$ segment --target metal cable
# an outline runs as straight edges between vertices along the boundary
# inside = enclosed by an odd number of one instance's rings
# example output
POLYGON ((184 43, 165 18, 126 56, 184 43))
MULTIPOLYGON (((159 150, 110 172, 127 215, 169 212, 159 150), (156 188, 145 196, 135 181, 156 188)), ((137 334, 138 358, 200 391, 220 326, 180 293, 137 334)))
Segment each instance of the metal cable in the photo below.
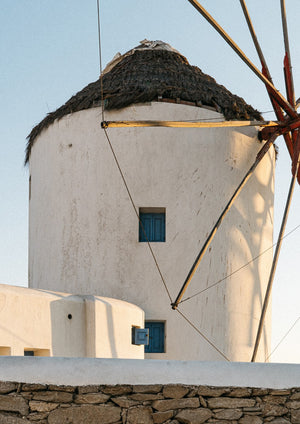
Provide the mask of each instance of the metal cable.
MULTIPOLYGON (((271 246, 255 257, 254 257, 248 262, 242 266, 226 276, 219 280, 213 284, 198 292, 182 300, 179 304, 183 303, 195 297, 212 288, 216 286, 230 277, 244 268, 248 266, 253 262, 263 255, 268 251, 274 248, 278 244, 279 240, 276 240, 278 241, 271 246)), ((281 241, 290 235, 299 228, 300 228, 300 224, 299 224, 288 233, 282 237, 281 241)))
POLYGON ((128 195, 134 210, 146 239, 146 241, 155 264, 167 293, 170 301, 172 304, 172 299, 165 280, 162 273, 155 255, 144 228, 140 218, 136 207, 131 194, 127 183, 114 150, 111 142, 107 133, 107 131, 104 127, 104 132, 108 143, 112 153, 122 179, 126 189, 128 195))
POLYGON ((201 249, 194 262, 173 304, 172 305, 172 309, 176 309, 183 297, 185 292, 187 289, 209 246, 213 240, 225 217, 232 207, 234 202, 239 195, 246 183, 250 179, 254 172, 256 168, 270 148, 273 144, 277 137, 277 132, 274 132, 272 136, 268 140, 259 151, 254 162, 243 178, 238 186, 233 193, 218 219, 210 232, 201 248, 201 249))
POLYGON ((191 322, 177 307, 176 310, 191 326, 191 327, 195 329, 195 330, 201 337, 205 339, 205 341, 215 349, 226 361, 230 362, 230 360, 226 357, 224 353, 222 353, 207 337, 191 322))
POLYGON ((101 34, 100 15, 100 9, 99 0, 97 0, 97 9, 98 29, 98 44, 99 56, 100 76, 100 83, 101 99, 102 119, 103 122, 104 120, 104 108, 103 89, 103 81, 102 66, 102 62, 101 43, 101 34))
MULTIPOLYGON (((127 183, 116 155, 109 137, 106 129, 103 128, 106 138, 118 169, 126 189, 128 195, 143 232, 146 239, 147 244, 157 269, 166 291, 171 304, 172 303, 172 299, 165 280, 151 245, 148 238, 136 207, 131 194, 127 183)), ((100 83, 101 97, 102 117, 102 121, 104 121, 104 106, 103 83, 102 63, 101 42, 101 38, 100 15, 100 11, 99 0, 97 0, 97 5, 98 27, 98 41, 99 53, 100 75, 100 83)))
POLYGON ((293 324, 281 339, 279 342, 270 354, 265 358, 265 362, 269 359, 271 355, 275 352, 280 345, 291 331, 293 329, 300 319, 300 315, 293 324))

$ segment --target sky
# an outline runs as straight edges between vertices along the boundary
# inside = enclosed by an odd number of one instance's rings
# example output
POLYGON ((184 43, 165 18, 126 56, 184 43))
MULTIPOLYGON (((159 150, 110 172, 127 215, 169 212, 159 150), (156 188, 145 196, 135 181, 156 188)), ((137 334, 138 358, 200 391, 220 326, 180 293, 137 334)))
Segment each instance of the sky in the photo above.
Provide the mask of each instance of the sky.
MULTIPOLYGON (((97 17, 97 0, 17 0, 1 0, 0 25, 0 140, 1 144, 0 165, 0 189, 1 197, 0 220, 0 283, 27 286, 28 232, 28 168, 24 166, 24 152, 27 136, 33 127, 43 119, 47 113, 56 109, 82 88, 99 77, 99 63, 97 17)), ((101 32, 101 47, 103 67, 118 52, 124 53, 146 38, 150 40, 162 40, 169 43, 187 57, 189 63, 198 67, 232 92, 242 97, 250 104, 263 113, 265 120, 275 119, 264 85, 247 67, 187 0, 100 0, 101 32)), ((288 334, 269 359, 273 362, 300 363, 300 274, 299 270, 300 242, 300 186, 296 185, 286 232, 292 232, 284 240, 274 283, 272 308, 273 318, 272 345, 273 350, 290 329, 288 334)), ((273 78, 274 85, 285 95, 285 90, 282 67, 284 53, 280 11, 280 0, 247 0, 247 5, 260 43, 273 78)), ((199 1, 225 29, 254 63, 259 67, 259 62, 246 25, 239 2, 235 0, 204 0, 199 1)), ((279 147, 279 155, 276 166, 274 221, 274 242, 279 230, 291 177, 290 162, 283 139, 279 138, 277 143, 279 147)), ((300 0, 286 0, 291 52, 296 98, 300 97, 300 63, 299 34, 300 0)))

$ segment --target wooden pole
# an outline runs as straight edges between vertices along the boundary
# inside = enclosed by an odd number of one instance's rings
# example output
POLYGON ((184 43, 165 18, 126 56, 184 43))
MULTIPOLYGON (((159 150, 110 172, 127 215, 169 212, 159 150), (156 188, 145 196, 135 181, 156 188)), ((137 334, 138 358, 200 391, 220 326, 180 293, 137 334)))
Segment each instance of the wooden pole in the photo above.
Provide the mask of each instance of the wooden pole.
POLYGON ((204 121, 168 121, 146 120, 126 121, 101 121, 101 128, 115 128, 138 127, 160 127, 183 128, 206 128, 243 127, 256 126, 263 127, 278 126, 280 123, 272 121, 224 121, 218 122, 204 121))
MULTIPOLYGON (((255 47, 263 68, 264 73, 271 83, 272 82, 272 78, 262 51, 255 33, 254 29, 248 10, 246 6, 245 0, 240 0, 241 5, 252 37, 255 47)), ((284 121, 284 115, 282 110, 275 100, 273 99, 272 94, 267 88, 268 93, 276 116, 279 121, 284 121)), ((284 137, 287 147, 291 157, 293 157, 293 144, 290 133, 285 133, 284 137)), ((292 106, 295 106, 295 102, 294 100, 291 102, 292 106)), ((291 101, 291 96, 288 97, 288 101, 291 101)), ((292 81, 291 79, 291 84, 293 84, 292 81)), ((288 94, 288 88, 287 91, 288 94)), ((293 93, 293 88, 292 91, 293 93)))
MULTIPOLYGON (((297 164, 294 175, 292 177, 284 213, 282 222, 279 234, 276 248, 273 260, 268 283, 264 301, 261 315, 257 332, 253 353, 252 357, 251 362, 255 362, 262 333, 267 309, 272 289, 275 273, 278 261, 279 255, 286 226, 289 211, 290 207, 295 184, 299 167, 300 155, 300 151, 299 151, 297 164)), ((300 131, 298 131, 298 141, 300 137, 300 131)))
POLYGON ((278 103, 286 112, 290 117, 297 118, 297 114, 294 109, 284 97, 280 93, 274 86, 259 70, 248 58, 245 54, 233 40, 225 31, 215 20, 204 8, 197 0, 188 0, 195 8, 216 30, 222 37, 240 57, 255 74, 263 81, 265 85, 269 87, 272 92, 272 95, 278 103))
POLYGON ((252 23, 246 4, 244 0, 240 0, 241 7, 242 7, 245 18, 248 25, 249 30, 251 34, 253 42, 262 65, 263 65, 267 72, 267 76, 271 83, 272 79, 265 59, 261 48, 259 43, 252 23))
POLYGON ((229 201, 225 207, 219 218, 211 231, 200 252, 196 258, 184 282, 180 291, 175 300, 171 305, 174 310, 177 308, 187 288, 190 283, 192 278, 196 271, 206 251, 213 239, 224 218, 229 211, 233 204, 235 200, 253 173, 257 166, 265 155, 277 137, 277 133, 275 133, 265 144, 259 152, 254 163, 246 174, 229 201))
POLYGON ((287 21, 286 15, 285 0, 281 0, 281 10, 282 22, 284 41, 285 49, 288 60, 288 64, 290 77, 291 89, 292 93, 291 94, 291 99, 289 99, 289 102, 293 102, 291 103, 295 108, 295 101, 294 86, 292 70, 291 61, 288 32, 287 21))

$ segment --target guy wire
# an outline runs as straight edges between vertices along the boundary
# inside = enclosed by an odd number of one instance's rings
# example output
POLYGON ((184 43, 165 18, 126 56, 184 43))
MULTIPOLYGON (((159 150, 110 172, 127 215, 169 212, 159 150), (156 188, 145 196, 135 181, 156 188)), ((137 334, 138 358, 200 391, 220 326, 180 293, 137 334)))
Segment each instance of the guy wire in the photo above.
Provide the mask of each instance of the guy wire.
POLYGON ((126 189, 128 195, 132 205, 135 213, 142 228, 144 234, 146 238, 149 249, 152 256, 161 279, 168 295, 170 301, 172 304, 172 299, 161 270, 159 266, 158 262, 154 253, 151 245, 145 231, 142 223, 140 219, 139 214, 136 207, 131 194, 125 178, 114 150, 106 130, 107 129, 103 128, 104 132, 112 153, 122 179, 126 189))
MULTIPOLYGON (((136 207, 131 194, 127 183, 116 155, 109 137, 106 129, 103 128, 106 138, 118 169, 126 189, 128 195, 134 210, 147 242, 147 244, 155 264, 168 296, 171 303, 172 303, 172 299, 165 280, 162 273, 155 255, 144 228, 139 216, 139 214, 136 207)), ((100 81, 101 99, 102 117, 102 121, 104 121, 104 107, 103 78, 102 67, 101 38, 100 11, 99 0, 97 0, 97 6, 98 28, 98 41, 99 53, 100 75, 100 81)))
POLYGON ((190 326, 194 328, 199 335, 206 340, 206 342, 212 346, 223 358, 229 362, 230 362, 230 360, 207 338, 192 322, 177 308, 176 307, 176 311, 188 322, 190 326))
POLYGON ((288 335, 292 330, 298 322, 300 320, 300 316, 299 316, 289 329, 284 335, 279 342, 275 347, 271 353, 265 358, 265 362, 269 359, 281 344, 288 335))
MULTIPOLYGON (((192 295, 186 298, 179 302, 179 304, 183 303, 195 297, 212 288, 216 286, 230 277, 244 268, 249 265, 260 257, 268 251, 270 250, 278 244, 278 239, 274 244, 265 250, 255 257, 254 257, 248 262, 239 268, 235 270, 221 279, 211 285, 192 295)), ((300 228, 300 224, 295 227, 288 233, 283 236, 281 240, 282 240, 289 236, 290 235, 299 228, 300 228)))
POLYGON ((98 42, 99 56, 100 76, 100 81, 101 99, 102 119, 103 122, 104 120, 104 105, 103 86, 103 81, 102 66, 102 62, 101 43, 101 34, 100 15, 100 9, 99 0, 97 0, 97 9, 98 29, 98 42))

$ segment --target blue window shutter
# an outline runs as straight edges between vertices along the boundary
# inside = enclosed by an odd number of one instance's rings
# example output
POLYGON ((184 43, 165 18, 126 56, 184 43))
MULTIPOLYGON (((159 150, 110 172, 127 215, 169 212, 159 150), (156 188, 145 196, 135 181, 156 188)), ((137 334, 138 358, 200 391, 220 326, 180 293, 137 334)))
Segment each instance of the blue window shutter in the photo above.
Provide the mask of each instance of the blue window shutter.
POLYGON ((139 241, 142 242, 146 242, 148 237, 149 242, 150 241, 152 241, 152 232, 153 234, 152 226, 153 228, 152 219, 152 214, 144 213, 145 214, 140 214, 140 218, 143 226, 143 229, 141 225, 140 226, 139 237, 139 241), (147 238, 146 239, 145 232, 147 236, 147 238), (144 232, 143 230, 144 228, 144 232))
POLYGON ((153 223, 154 237, 155 241, 159 241, 164 242, 165 240, 165 214, 161 213, 157 214, 153 214, 153 223))
POLYGON ((145 345, 145 353, 163 353, 164 351, 165 328, 165 326, 164 322, 145 322, 145 328, 149 328, 149 345, 145 345))
POLYGON ((140 218, 142 225, 139 226, 139 242, 146 242, 148 237, 149 242, 165 242, 165 213, 140 213, 140 218), (147 236, 146 239, 145 232, 147 236), (143 230, 144 227, 144 232, 143 230))

